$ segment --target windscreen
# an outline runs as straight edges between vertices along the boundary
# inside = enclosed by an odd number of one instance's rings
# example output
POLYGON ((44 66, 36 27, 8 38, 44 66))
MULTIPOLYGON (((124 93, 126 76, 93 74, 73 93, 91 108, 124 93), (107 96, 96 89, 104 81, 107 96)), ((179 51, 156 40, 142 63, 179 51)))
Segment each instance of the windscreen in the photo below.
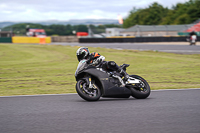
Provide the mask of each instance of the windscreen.
POLYGON ((75 76, 77 76, 77 74, 87 66, 87 63, 85 59, 83 60, 81 60, 78 65, 75 73, 75 76))

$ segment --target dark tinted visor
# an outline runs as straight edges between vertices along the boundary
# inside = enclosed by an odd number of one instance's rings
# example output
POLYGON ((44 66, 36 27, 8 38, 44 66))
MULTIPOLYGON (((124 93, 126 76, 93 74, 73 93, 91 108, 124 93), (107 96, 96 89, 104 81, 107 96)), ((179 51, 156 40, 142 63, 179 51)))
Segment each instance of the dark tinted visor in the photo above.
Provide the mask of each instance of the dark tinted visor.
POLYGON ((77 55, 77 58, 79 62, 84 58, 84 54, 80 54, 82 55, 77 55))

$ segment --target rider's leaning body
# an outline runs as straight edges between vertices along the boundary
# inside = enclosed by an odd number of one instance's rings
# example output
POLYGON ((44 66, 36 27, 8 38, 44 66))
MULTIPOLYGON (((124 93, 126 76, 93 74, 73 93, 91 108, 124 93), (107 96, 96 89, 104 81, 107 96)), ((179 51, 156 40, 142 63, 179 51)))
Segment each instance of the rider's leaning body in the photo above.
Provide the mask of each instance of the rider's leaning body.
MULTIPOLYGON (((124 80, 126 81, 128 79, 129 75, 120 67, 113 61, 104 61, 105 59, 105 57, 96 52, 90 53, 88 48, 84 47, 80 47, 77 51, 76 53, 78 61, 80 62, 81 60, 86 59, 88 64, 91 64, 91 62, 94 66, 101 65, 101 67, 105 70, 113 71, 117 71, 118 72, 124 76, 124 80)), ((122 84, 126 85, 123 83, 122 83, 122 84)))

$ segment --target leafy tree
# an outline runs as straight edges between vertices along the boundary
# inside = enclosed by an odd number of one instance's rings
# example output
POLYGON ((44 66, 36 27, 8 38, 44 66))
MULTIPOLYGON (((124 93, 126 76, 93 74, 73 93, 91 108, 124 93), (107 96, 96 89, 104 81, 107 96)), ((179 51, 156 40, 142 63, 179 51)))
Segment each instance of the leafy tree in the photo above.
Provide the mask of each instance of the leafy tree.
POLYGON ((198 19, 200 18, 200 0, 189 0, 188 2, 182 3, 178 3, 170 8, 172 9, 165 8, 161 5, 156 2, 152 3, 148 8, 142 9, 138 9, 134 8, 130 11, 129 15, 124 21, 123 27, 126 28, 133 26, 137 24, 142 25, 161 25, 180 24, 187 24, 192 23, 198 19))
POLYGON ((88 29, 86 25, 75 25, 74 28, 75 31, 78 32, 88 32, 88 29))
POLYGON ((162 22, 163 15, 165 17, 167 15, 168 9, 163 7, 163 6, 159 4, 156 2, 155 2, 148 7, 149 8, 144 9, 140 9, 132 8, 134 9, 130 11, 129 15, 124 21, 123 27, 126 28, 128 28, 129 27, 137 24, 142 25, 156 25, 162 22))
POLYGON ((190 22, 192 22, 200 18, 200 1, 198 0, 190 0, 187 4, 186 2, 187 6, 188 4, 189 6, 186 13, 189 15, 190 15, 190 22))

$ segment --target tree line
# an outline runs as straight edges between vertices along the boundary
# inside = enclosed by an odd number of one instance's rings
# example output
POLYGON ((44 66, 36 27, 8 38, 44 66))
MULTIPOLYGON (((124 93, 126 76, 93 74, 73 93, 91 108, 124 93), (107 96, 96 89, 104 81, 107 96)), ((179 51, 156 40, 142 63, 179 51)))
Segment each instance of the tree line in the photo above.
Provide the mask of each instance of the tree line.
POLYGON ((20 24, 15 24, 11 26, 8 26, 2 29, 3 30, 8 31, 12 30, 15 35, 25 35, 26 33, 26 27, 28 24, 30 28, 44 29, 45 30, 47 35, 49 36, 56 35, 75 35, 76 32, 88 32, 88 26, 90 27, 95 34, 104 33, 105 33, 105 28, 111 28, 115 27, 122 28, 122 25, 111 24, 101 25, 96 25, 98 26, 92 25, 69 25, 71 24, 65 25, 56 24, 50 25, 46 25, 30 23, 18 23, 20 24))
POLYGON ((188 24, 192 23, 200 18, 200 0, 189 0, 188 2, 182 3, 178 3, 170 8, 164 7, 158 3, 156 2, 153 3, 146 8, 142 9, 141 8, 139 9, 134 7, 129 13, 128 17, 124 19, 124 23, 123 26, 124 28, 128 28, 135 25, 171 25, 184 24, 188 24))

